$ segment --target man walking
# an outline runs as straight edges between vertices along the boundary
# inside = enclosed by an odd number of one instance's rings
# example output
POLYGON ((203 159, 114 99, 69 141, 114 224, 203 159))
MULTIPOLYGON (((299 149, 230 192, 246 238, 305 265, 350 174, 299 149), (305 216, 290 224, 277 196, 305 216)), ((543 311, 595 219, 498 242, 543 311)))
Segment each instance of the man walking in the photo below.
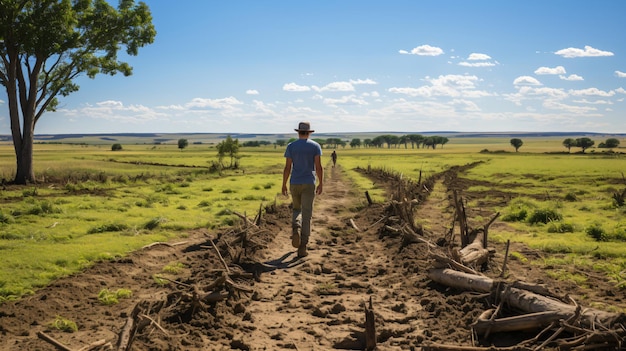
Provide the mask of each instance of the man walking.
POLYGON ((287 181, 290 181, 289 191, 291 192, 293 209, 292 218, 292 245, 298 249, 298 257, 307 257, 307 246, 311 230, 311 221, 315 194, 321 194, 323 190, 323 170, 321 162, 322 149, 318 143, 308 138, 313 131, 309 122, 300 122, 297 130, 299 139, 287 145, 285 153, 286 162, 283 173, 282 191, 283 195, 288 195, 287 181), (318 184, 315 188, 316 179, 318 184))

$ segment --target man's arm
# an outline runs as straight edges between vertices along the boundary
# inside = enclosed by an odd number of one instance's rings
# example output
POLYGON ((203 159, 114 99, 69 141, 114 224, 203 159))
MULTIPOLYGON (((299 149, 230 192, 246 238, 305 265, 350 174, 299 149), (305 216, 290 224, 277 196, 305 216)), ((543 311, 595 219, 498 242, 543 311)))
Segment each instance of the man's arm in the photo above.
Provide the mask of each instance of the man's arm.
POLYGON ((290 158, 286 158, 285 166, 283 171, 282 190, 282 194, 286 196, 288 193, 287 182, 289 178, 291 172, 292 166, 292 159, 290 158))
POLYGON ((315 166, 316 176, 318 181, 318 185, 316 190, 316 194, 322 194, 323 190, 324 172, 321 162, 321 156, 316 154, 315 159, 315 166))

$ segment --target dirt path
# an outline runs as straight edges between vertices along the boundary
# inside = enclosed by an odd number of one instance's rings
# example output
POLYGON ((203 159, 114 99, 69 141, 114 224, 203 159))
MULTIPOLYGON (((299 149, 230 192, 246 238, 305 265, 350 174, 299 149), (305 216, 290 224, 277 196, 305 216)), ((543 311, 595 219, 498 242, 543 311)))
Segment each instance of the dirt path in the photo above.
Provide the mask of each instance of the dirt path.
MULTIPOLYGON (((408 337, 417 337, 420 333, 419 319, 416 318, 417 306, 406 289, 406 275, 395 266, 389 253, 375 233, 359 232, 349 223, 352 218, 359 229, 367 227, 378 218, 364 218, 346 210, 354 207, 360 200, 351 196, 350 185, 342 178, 341 169, 337 168, 328 168, 324 194, 316 199, 312 237, 309 255, 302 264, 294 268, 275 271, 254 286, 259 295, 246 310, 254 316, 255 330, 242 334, 240 338, 248 340, 252 350, 265 350, 296 349, 301 350, 362 349, 364 344, 363 324, 365 303, 372 297, 378 314, 385 322, 386 350, 400 349, 408 337), (399 341, 389 340, 393 337, 400 337, 399 341)), ((287 231, 282 231, 267 251, 267 256, 277 258, 292 250, 287 231)))

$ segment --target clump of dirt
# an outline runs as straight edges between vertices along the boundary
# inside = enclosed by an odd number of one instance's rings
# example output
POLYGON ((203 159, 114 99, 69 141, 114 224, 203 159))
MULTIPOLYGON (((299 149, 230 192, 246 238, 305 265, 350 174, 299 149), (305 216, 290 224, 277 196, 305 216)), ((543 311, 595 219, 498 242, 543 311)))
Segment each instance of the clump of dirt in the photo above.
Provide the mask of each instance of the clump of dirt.
MULTIPOLYGON (((402 213, 422 219, 420 226, 412 223, 405 229, 434 244, 447 235, 455 217, 448 188, 463 191, 462 172, 472 165, 452 169, 436 177, 402 185, 407 190, 399 191, 402 180, 392 174, 365 171, 379 183, 389 187, 390 202, 369 204, 366 198, 354 193, 340 166, 327 169, 324 193, 316 199, 311 240, 308 257, 298 258, 291 244, 291 211, 287 205, 268 205, 260 218, 243 218, 238 226, 217 232, 193 231, 181 242, 156 243, 118 260, 101 262, 78 274, 61 279, 30 297, 0 305, 0 349, 5 350, 106 350, 125 349, 119 342, 127 337, 127 350, 293 350, 366 349, 365 308, 371 299, 375 316, 378 348, 382 350, 418 350, 434 343, 453 345, 474 345, 470 326, 490 304, 489 296, 456 290, 433 282, 426 275, 431 267, 431 247, 423 242, 409 242, 392 229, 403 225, 402 213), (114 290, 131 289, 133 296, 114 305, 102 305, 97 295, 104 289, 114 290), (72 333, 62 332, 50 326, 58 316, 76 322, 78 330, 72 333), (180 270, 163 270, 172 263, 181 263, 180 270), (434 197, 430 193, 440 193, 444 196, 434 197), (52 339, 62 346, 53 346, 52 339)), ((613 291, 611 284, 600 276, 593 280, 593 289, 550 280, 541 270, 518 261, 508 263, 509 278, 546 284, 557 293, 577 297, 586 295, 624 305, 624 293, 613 291)), ((512 345, 530 336, 519 333, 508 333, 481 340, 483 344, 512 345)), ((486 272, 498 275, 504 252, 502 245, 493 245, 496 253, 486 272)), ((515 250, 528 256, 540 254, 515 243, 515 250)))

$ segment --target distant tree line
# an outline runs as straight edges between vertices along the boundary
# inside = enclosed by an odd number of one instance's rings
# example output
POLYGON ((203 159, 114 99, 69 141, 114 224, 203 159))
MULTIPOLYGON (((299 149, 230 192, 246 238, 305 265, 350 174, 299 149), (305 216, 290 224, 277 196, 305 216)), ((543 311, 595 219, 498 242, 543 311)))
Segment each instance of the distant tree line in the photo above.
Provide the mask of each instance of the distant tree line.
MULTIPOLYGON (((577 138, 576 139, 570 138, 566 138, 561 144, 568 149, 568 152, 571 152, 571 148, 576 147, 580 147, 583 154, 588 149, 595 145, 594 141, 587 137, 577 138)), ((618 147, 620 145, 620 141, 615 138, 609 138, 604 142, 598 144, 598 148, 607 148, 609 149, 618 147)))

